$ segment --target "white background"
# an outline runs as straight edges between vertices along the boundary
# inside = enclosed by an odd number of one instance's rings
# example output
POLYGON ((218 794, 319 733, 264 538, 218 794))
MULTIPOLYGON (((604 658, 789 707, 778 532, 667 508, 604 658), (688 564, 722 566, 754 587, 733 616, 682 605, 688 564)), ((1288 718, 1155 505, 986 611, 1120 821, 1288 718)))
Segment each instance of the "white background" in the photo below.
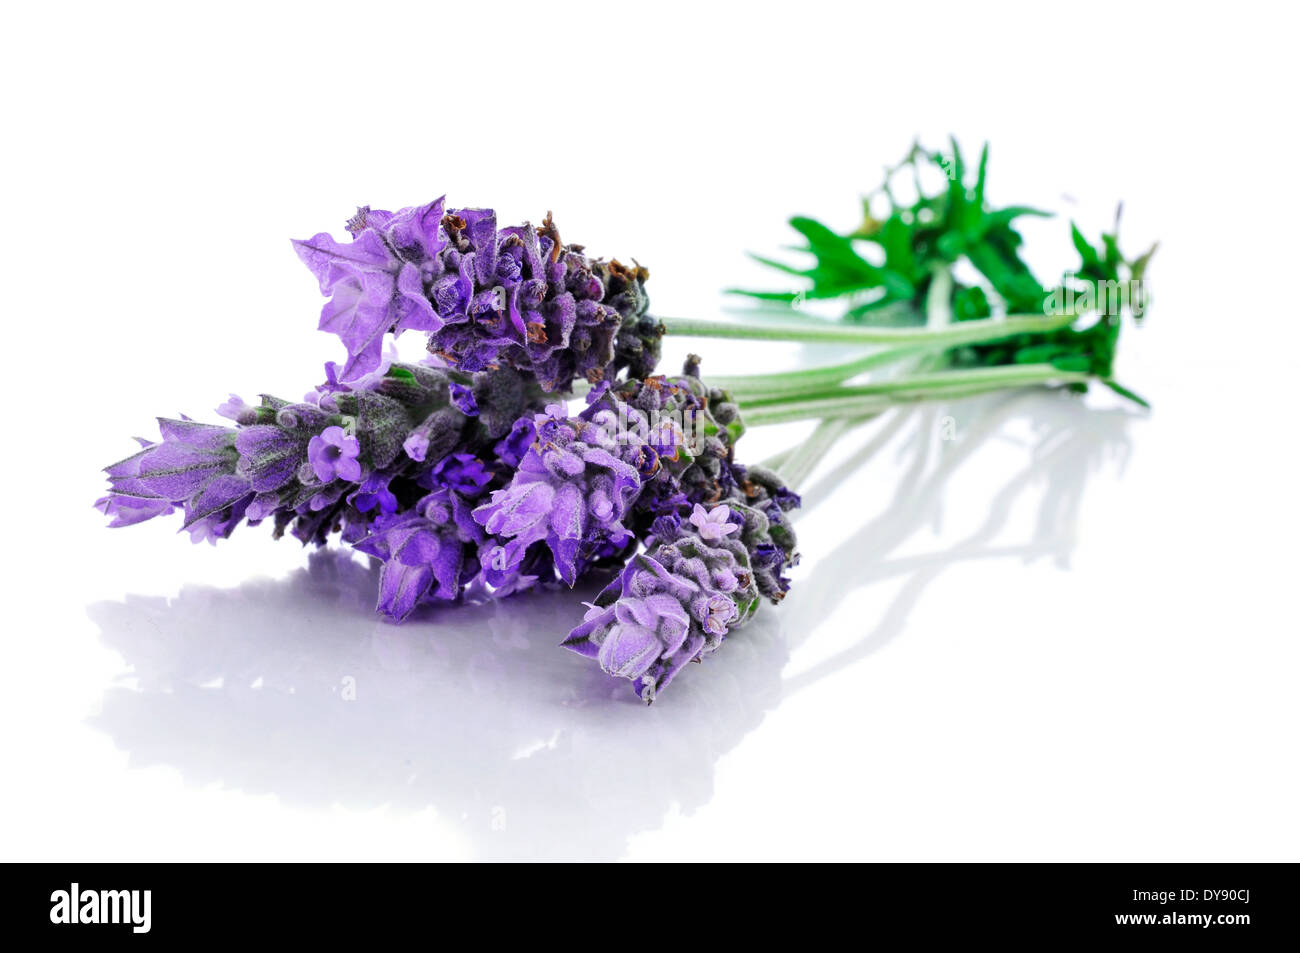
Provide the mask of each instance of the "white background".
MULTIPOLYGON (((1295 541, 1296 163, 1294 33, 1277 6, 868 4, 510 4, 277 4, 9 6, 3 16, 3 245, 7 382, 0 855, 7 859, 499 858, 1300 859, 1295 541), (104 465, 126 455, 158 414, 206 418, 227 393, 297 395, 315 383, 338 342, 313 330, 321 300, 287 240, 341 227, 357 203, 393 208, 448 194, 451 205, 495 206, 506 223, 553 212, 566 240, 647 264, 657 313, 720 316, 724 287, 772 280, 743 256, 790 242, 785 217, 799 212, 852 228, 858 199, 918 133, 937 146, 950 131, 973 153, 989 138, 991 200, 1053 207, 1095 237, 1123 198, 1128 249, 1159 239, 1148 325, 1124 336, 1120 377, 1156 404, 1141 416, 1101 393, 1079 402, 1042 394, 937 409, 854 435, 812 479, 800 528, 805 557, 792 594, 645 710, 556 643, 581 612, 571 592, 437 614, 399 629, 374 620, 362 570, 308 562, 299 546, 244 529, 220 547, 192 546, 173 521, 109 532, 93 508, 104 465), (957 418, 958 440, 936 440, 941 415, 957 418)), ((827 353, 693 340, 710 372, 785 368, 827 353)), ((1068 264, 1067 224, 1061 217, 1026 228, 1045 275, 1068 264)), ((749 460, 782 448, 807 429, 795 425, 747 436, 749 460)))

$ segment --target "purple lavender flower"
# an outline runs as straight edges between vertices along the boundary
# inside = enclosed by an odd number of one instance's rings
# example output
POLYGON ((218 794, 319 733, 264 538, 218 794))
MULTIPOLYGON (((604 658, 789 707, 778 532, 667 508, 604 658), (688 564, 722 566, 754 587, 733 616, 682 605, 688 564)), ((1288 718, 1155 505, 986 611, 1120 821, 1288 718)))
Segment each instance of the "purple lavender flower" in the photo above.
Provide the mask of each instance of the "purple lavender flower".
MULTIPOLYGON (((708 392, 696 378, 653 377, 604 388, 587 408, 572 419, 562 403, 533 416, 531 427, 515 426, 508 446, 496 445, 503 460, 530 434, 535 438, 506 487, 494 491, 489 501, 474 512, 490 533, 506 538, 507 567, 516 567, 533 544, 544 541, 563 580, 572 585, 581 571, 595 562, 621 560, 634 536, 640 536, 656 517, 675 513, 690 503, 715 503, 728 491, 717 475, 725 474, 731 443, 739 427, 728 427, 735 412, 719 392, 708 392)), ((738 528, 709 518, 702 531, 715 536, 738 528)))
POLYGON ((96 501, 95 506, 100 512, 111 517, 110 528, 116 528, 131 525, 159 516, 168 515, 174 511, 174 506, 169 501, 160 499, 143 499, 118 495, 107 495, 96 501))
POLYGON ((106 468, 111 486, 110 496, 97 501, 97 508, 114 518, 112 526, 125 526, 171 512, 174 505, 182 507, 185 519, 183 528, 190 529, 203 524, 196 539, 214 535, 228 536, 243 514, 243 508, 254 494, 248 480, 236 472, 239 458, 235 445, 236 431, 230 428, 159 418, 162 443, 150 443, 138 453, 106 468), (229 516, 237 507, 239 515, 232 521, 229 516))
POLYGON ((247 493, 247 482, 235 476, 224 476, 219 478, 205 490, 204 495, 186 503, 184 507, 185 519, 184 527, 190 534, 193 543, 206 542, 215 546, 218 540, 227 538, 244 518, 253 496, 247 493), (215 510, 211 501, 224 499, 229 495, 234 501, 215 510))
POLYGON ((626 366, 637 377, 651 373, 658 358, 661 325, 647 316, 646 269, 587 259, 579 246, 563 245, 549 214, 539 230, 530 225, 498 229, 492 209, 443 210, 443 199, 426 205, 389 212, 363 207, 347 225, 354 241, 344 245, 325 233, 294 243, 299 256, 317 277, 322 293, 331 297, 321 313, 320 328, 339 335, 350 356, 339 374, 340 381, 349 382, 379 367, 384 336, 414 329, 430 332, 428 349, 449 366, 471 373, 508 366, 529 374, 548 392, 568 389, 576 377, 598 382, 626 366))
POLYGON ((390 331, 399 336, 406 329, 433 331, 443 324, 426 295, 427 284, 444 269, 438 256, 447 244, 438 227, 443 215, 443 199, 425 205, 403 209, 396 213, 361 208, 348 226, 354 237, 350 244, 338 243, 326 232, 293 244, 300 258, 317 277, 322 294, 332 296, 322 310, 319 328, 340 336, 350 356, 340 373, 340 380, 351 381, 379 367, 385 335, 390 331))
POLYGON ((478 416, 480 412, 472 389, 451 381, 449 385, 450 400, 452 404, 467 416, 478 416))
POLYGON ((614 435, 601 426, 583 418, 565 418, 563 405, 556 405, 533 418, 538 440, 522 459, 508 486, 493 492, 489 502, 475 509, 474 516, 490 533, 510 539, 506 549, 509 569, 518 566, 530 544, 543 540, 552 552, 561 579, 573 586, 583 563, 604 545, 625 546, 633 536, 621 522, 642 486, 641 473, 619 455, 622 451, 614 435))
POLYGON ((270 423, 250 425, 241 429, 234 441, 239 454, 238 471, 250 480, 251 488, 259 493, 269 493, 283 488, 294 480, 304 460, 308 441, 308 436, 291 429, 270 423))
POLYGON ((453 407, 442 407, 428 415, 420 425, 409 433, 401 446, 409 458, 419 463, 436 461, 452 449, 460 440, 465 421, 465 414, 453 407))
POLYGON ((396 513, 399 508, 399 501, 389 487, 397 473, 393 471, 374 471, 362 482, 361 486, 348 497, 348 501, 361 513, 369 513, 377 507, 379 512, 386 515, 396 513))
POLYGON ((648 538, 645 552, 634 557, 616 580, 602 592, 563 646, 597 660, 606 673, 631 680, 640 698, 652 702, 687 663, 715 650, 730 630, 748 620, 758 600, 750 572, 747 548, 735 536, 742 524, 729 522, 733 510, 721 503, 710 510, 697 506, 690 524, 664 518, 656 520, 656 528, 667 535, 648 538))
POLYGON ((347 435, 340 426, 329 426, 320 435, 312 437, 308 445, 308 458, 313 471, 320 482, 329 483, 337 478, 356 483, 361 478, 362 468, 358 458, 360 451, 360 443, 356 437, 347 435))
POLYGON ((430 488, 443 487, 452 490, 468 498, 477 497, 492 478, 483 462, 471 453, 454 453, 446 456, 420 479, 421 485, 426 485, 430 488))
MULTIPOLYGON (((423 604, 502 597, 560 577, 571 585, 590 565, 624 563, 621 573, 600 595, 563 645, 598 662, 608 675, 628 679, 644 702, 652 702, 687 664, 708 655, 751 617, 762 595, 777 601, 789 586, 783 570, 796 560, 793 530, 784 514, 800 502, 772 472, 735 465, 732 449, 743 428, 729 398, 692 377, 603 380, 576 417, 560 402, 539 413, 538 383, 512 364, 472 376, 423 365, 399 365, 382 356, 371 371, 327 369, 327 383, 300 404, 264 397, 261 406, 250 406, 234 395, 218 409, 239 428, 212 427, 187 420, 161 421, 163 440, 108 468, 113 490, 95 505, 120 527, 181 509, 193 541, 225 539, 241 521, 273 520, 276 532, 321 545, 333 534, 381 562, 377 610, 397 622, 423 604), (626 559, 637 538, 645 538, 645 551, 626 559), (670 414, 670 427, 652 423, 660 413, 670 414)), ((526 276, 527 243, 498 245, 491 213, 466 213, 457 225, 458 279, 486 274, 526 276)), ((378 233, 404 264, 433 268, 412 236, 420 217, 361 210, 353 234, 378 233)), ((534 369, 569 359, 530 351, 534 369)))
POLYGON ((246 404, 238 395, 230 394, 228 400, 219 405, 216 409, 216 413, 222 417, 238 423, 252 423, 255 418, 255 409, 246 404))
POLYGON ((798 563, 797 540, 793 527, 785 514, 800 505, 800 498, 773 472, 761 467, 744 468, 736 464, 728 464, 731 473, 729 499, 745 501, 748 515, 741 532, 751 555, 751 563, 756 585, 761 595, 775 603, 783 598, 791 583, 784 572, 798 563))
POLYGON ((453 492, 443 489, 423 497, 411 511, 376 518, 369 535, 353 544, 357 550, 383 560, 377 609, 395 622, 404 619, 423 601, 449 601, 458 598, 463 584, 475 575, 479 569, 476 548, 485 536, 469 515, 468 506, 453 492))
POLYGON ((497 457, 510 467, 517 467, 524 456, 537 438, 536 428, 531 417, 521 417, 512 427, 509 433, 493 447, 497 457))
POLYGON ((425 433, 418 430, 412 432, 403 443, 403 450, 411 459, 417 462, 424 462, 429 448, 429 436, 425 433))
MULTIPOLYGON (((691 619, 679 600, 668 594, 658 593, 642 598, 631 596, 620 600, 614 607, 614 619, 599 647, 598 660, 603 670, 614 676, 635 679, 647 672, 661 656, 672 656, 683 646, 691 627, 691 619)), ((588 613, 588 619, 601 618, 605 611, 593 606, 588 613)))
POLYGON ((741 525, 728 522, 731 513, 729 508, 725 505, 716 506, 711 510, 707 510, 701 504, 696 503, 688 521, 695 526, 702 539, 712 542, 722 538, 739 529, 741 525))
MULTIPOLYGON (((184 508, 187 527, 203 538, 225 537, 242 518, 252 523, 274 518, 276 537, 288 532, 305 542, 323 543, 335 531, 349 542, 365 537, 375 517, 394 514, 439 485, 450 485, 468 496, 476 496, 495 478, 497 464, 489 450, 500 436, 453 405, 446 371, 420 365, 398 364, 349 384, 332 376, 303 403, 291 403, 264 395, 260 405, 252 406, 233 396, 222 408, 238 418, 238 428, 213 427, 188 420, 163 421, 163 443, 143 441, 140 453, 108 468, 112 492, 95 505, 120 527, 184 508), (427 440, 427 463, 402 455, 403 442, 415 432, 427 440), (469 458, 439 470, 441 484, 429 476, 443 458, 460 450, 469 458)), ((521 388, 490 398, 494 415, 536 406, 521 388)))

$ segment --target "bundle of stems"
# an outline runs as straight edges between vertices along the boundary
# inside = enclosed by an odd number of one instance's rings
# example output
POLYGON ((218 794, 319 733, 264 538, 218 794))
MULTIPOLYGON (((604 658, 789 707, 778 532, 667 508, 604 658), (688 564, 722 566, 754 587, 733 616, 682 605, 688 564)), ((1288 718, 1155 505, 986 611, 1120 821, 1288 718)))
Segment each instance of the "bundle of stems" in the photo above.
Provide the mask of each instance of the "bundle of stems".
POLYGON ((842 362, 776 373, 707 377, 708 384, 727 390, 740 408, 747 427, 811 420, 821 421, 804 442, 765 461, 795 488, 804 482, 820 460, 847 431, 892 409, 926 400, 955 399, 1006 389, 1039 386, 1085 387, 1099 378, 1090 372, 1064 370, 1048 362, 965 368, 943 368, 943 354, 953 348, 1060 330, 1078 320, 1078 315, 1015 315, 945 325, 937 305, 934 323, 922 328, 844 326, 820 322, 757 325, 693 319, 661 318, 669 334, 804 343, 844 343, 868 346, 863 353, 842 362))

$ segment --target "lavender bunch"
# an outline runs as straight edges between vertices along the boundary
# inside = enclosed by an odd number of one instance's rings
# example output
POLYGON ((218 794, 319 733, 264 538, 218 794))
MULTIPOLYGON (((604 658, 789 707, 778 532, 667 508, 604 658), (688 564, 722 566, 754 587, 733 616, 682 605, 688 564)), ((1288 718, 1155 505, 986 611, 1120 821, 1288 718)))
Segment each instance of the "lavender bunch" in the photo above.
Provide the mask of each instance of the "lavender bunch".
MULTIPOLYGON (((594 468, 590 485, 547 480, 558 458, 553 438, 566 429, 563 404, 548 405, 547 394, 569 390, 576 381, 599 384, 579 425, 585 438, 596 434, 591 418, 611 423, 615 398, 602 398, 620 370, 632 375, 618 393, 671 394, 681 410, 704 405, 698 395, 652 377, 662 328, 647 314, 646 269, 590 260, 578 246, 562 244, 553 222, 497 230, 491 210, 445 211, 442 200, 392 213, 362 208, 348 225, 354 240, 344 245, 323 234, 294 245, 329 296, 320 325, 345 341, 349 359, 326 367, 326 382, 297 403, 265 395, 256 407, 234 397, 217 409, 234 427, 162 419, 162 440, 107 468, 111 491, 96 504, 119 527, 180 510, 194 541, 225 539, 242 523, 272 522, 275 533, 319 545, 334 537, 383 563, 377 609, 399 621, 421 604, 506 595, 559 578, 571 585, 590 567, 621 564, 655 514, 686 503, 661 468, 660 455, 674 461, 676 477, 689 461, 663 442, 636 440, 601 459, 578 439, 564 465, 594 468), (392 364, 384 340, 415 328, 428 333, 431 356, 421 364, 392 364), (538 519, 542 501, 558 503, 538 519)), ((650 422, 636 409, 631 423, 645 433, 650 422)), ((665 402, 642 397, 641 404, 657 411, 665 402)), ((708 451, 727 452, 715 438, 708 451)), ((599 445, 615 443, 613 430, 599 445)))
MULTIPOLYGON (((563 403, 544 406, 540 388, 515 371, 482 372, 460 383, 453 372, 423 365, 392 364, 349 385, 332 379, 295 404, 266 395, 256 407, 234 397, 219 409, 235 426, 216 426, 185 419, 160 421, 162 440, 107 468, 111 489, 97 504, 119 527, 180 510, 194 541, 226 539, 240 523, 272 522, 276 538, 287 532, 305 543, 323 545, 332 537, 382 562, 376 610, 399 622, 421 605, 501 597, 558 579, 572 586, 592 570, 656 564, 662 576, 683 578, 663 591, 680 596, 691 641, 661 647, 655 668, 632 669, 604 628, 587 625, 584 637, 610 675, 639 678, 638 693, 648 702, 669 682, 685 657, 696 658, 717 648, 726 632, 746 621, 761 595, 777 602, 789 586, 783 570, 797 559, 793 532, 783 514, 799 501, 771 472, 734 463, 735 444, 745 429, 726 392, 706 386, 695 373, 629 379, 591 391, 584 409, 572 417, 563 403), (687 547, 691 531, 731 557, 701 578, 692 559, 703 549, 670 560, 667 547, 687 547), (681 595, 703 578, 715 580, 712 605, 681 595), (702 512, 721 523, 698 526, 702 512), (735 539, 715 540, 740 529, 735 539)), ((575 635, 565 645, 587 652, 575 635)))
POLYGON ((761 599, 781 600, 799 554, 789 514, 800 502, 777 471, 738 464, 735 449, 746 428, 732 393, 742 394, 750 424, 833 417, 777 465, 792 480, 807 474, 845 424, 903 403, 1034 383, 1079 384, 1091 374, 1050 365, 898 374, 876 383, 847 386, 858 374, 951 349, 1053 332, 1072 322, 1071 314, 931 321, 926 328, 842 328, 808 323, 786 326, 650 318, 645 268, 589 258, 581 246, 563 243, 549 214, 541 226, 498 227, 491 209, 446 209, 441 200, 392 212, 362 207, 348 223, 349 243, 323 233, 293 244, 327 297, 318 326, 343 340, 348 358, 326 367, 326 381, 296 403, 264 395, 256 406, 234 397, 217 409, 233 426, 160 419, 161 438, 107 469, 111 489, 96 505, 120 527, 179 511, 194 541, 225 539, 242 523, 271 522, 274 534, 321 546, 334 538, 381 563, 377 610, 397 622, 423 605, 508 596, 527 589, 607 572, 614 576, 564 643, 653 701, 689 661, 700 661, 752 617, 761 599), (701 381, 697 357, 676 377, 654 376, 664 330, 683 335, 887 345, 841 366, 730 380, 724 389, 701 381), (426 333, 429 356, 421 363, 394 363, 386 341, 409 330, 426 333), (572 414, 565 402, 575 391, 586 394, 586 406, 572 414))

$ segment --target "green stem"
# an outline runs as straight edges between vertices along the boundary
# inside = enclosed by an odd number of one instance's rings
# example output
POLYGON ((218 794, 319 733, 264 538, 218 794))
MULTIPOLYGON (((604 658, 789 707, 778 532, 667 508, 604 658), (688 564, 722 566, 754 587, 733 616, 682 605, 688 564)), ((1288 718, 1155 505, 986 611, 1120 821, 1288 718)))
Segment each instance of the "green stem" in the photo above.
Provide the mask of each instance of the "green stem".
POLYGON ((926 296, 926 304, 927 326, 931 328, 945 327, 952 324, 952 316, 951 301, 953 282, 950 268, 945 265, 935 265, 932 269, 932 280, 926 296))
POLYGON ((1088 373, 1062 371, 1050 364, 1023 364, 943 371, 905 375, 861 385, 833 386, 775 394, 756 395, 741 402, 747 410, 783 406, 793 402, 803 402, 827 399, 846 399, 885 395, 919 393, 932 389, 979 386, 1006 387, 1023 386, 1053 381, 1064 383, 1084 382, 1092 378, 1088 373))
MULTIPOLYGON (((1048 366, 1050 373, 1041 370, 1037 376, 1026 376, 1019 380, 987 380, 976 382, 973 378, 963 383, 947 382, 940 386, 931 385, 899 391, 862 393, 859 388, 841 388, 822 396, 757 406, 742 406, 742 413, 747 426, 759 426, 803 420, 837 417, 859 417, 882 412, 900 404, 922 400, 953 399, 981 394, 1013 387, 1054 382, 1069 383, 1092 380, 1088 375, 1062 372, 1048 366)), ((945 372, 945 375, 925 375, 931 377, 954 375, 960 372, 945 372)))
POLYGON ((1060 329, 1072 323, 1076 316, 1071 314, 1054 315, 1020 315, 966 321, 938 329, 912 328, 885 328, 835 325, 747 324, 688 318, 659 318, 668 334, 683 336, 804 342, 915 345, 944 348, 991 341, 1028 333, 1044 333, 1060 329))
MULTIPOLYGON (((915 345, 903 347, 884 349, 838 364, 771 374, 708 377, 706 382, 738 395, 774 395, 782 393, 816 389, 841 383, 868 371, 906 359, 936 348, 915 345)), ((936 349, 944 349, 942 344, 936 349)))
MULTIPOLYGON (((871 370, 946 349, 950 344, 930 343, 883 349, 838 364, 773 374, 711 377, 708 382, 752 403, 756 399, 777 399, 783 394, 813 390, 838 384, 871 370)), ((951 311, 948 300, 951 294, 952 280, 947 268, 936 268, 927 299, 927 326, 932 330, 951 326, 951 311)))

